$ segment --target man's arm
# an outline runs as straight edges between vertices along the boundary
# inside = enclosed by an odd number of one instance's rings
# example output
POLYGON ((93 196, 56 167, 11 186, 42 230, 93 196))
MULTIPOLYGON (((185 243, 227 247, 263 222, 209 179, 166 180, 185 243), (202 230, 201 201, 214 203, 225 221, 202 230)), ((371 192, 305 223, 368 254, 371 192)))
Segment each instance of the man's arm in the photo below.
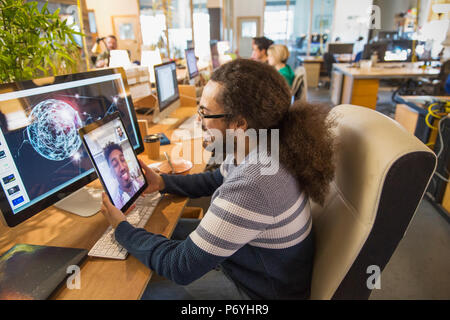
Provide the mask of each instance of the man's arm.
POLYGON ((223 182, 223 177, 219 169, 216 170, 202 173, 184 176, 170 175, 160 175, 164 181, 165 186, 164 190, 161 190, 161 193, 168 193, 175 194, 192 198, 197 198, 207 196, 211 196, 215 191, 223 182))

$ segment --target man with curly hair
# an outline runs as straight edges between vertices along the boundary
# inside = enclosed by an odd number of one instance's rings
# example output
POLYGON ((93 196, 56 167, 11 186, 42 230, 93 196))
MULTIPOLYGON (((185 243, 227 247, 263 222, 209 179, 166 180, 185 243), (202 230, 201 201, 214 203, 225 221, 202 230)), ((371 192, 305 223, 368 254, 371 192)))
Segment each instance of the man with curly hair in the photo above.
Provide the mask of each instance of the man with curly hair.
POLYGON ((218 170, 187 176, 159 175, 143 165, 149 185, 148 192, 172 193, 193 198, 207 196, 212 196, 211 204, 202 221, 180 221, 172 239, 135 228, 125 221, 123 214, 104 197, 102 212, 115 229, 115 239, 143 263, 167 280, 151 283, 144 294, 143 299, 308 299, 310 294, 314 249, 314 240, 310 207, 310 199, 322 205, 334 175, 332 122, 328 117, 329 107, 298 102, 291 106, 291 94, 287 82, 273 67, 256 61, 240 59, 225 64, 215 72, 203 92, 198 115, 204 130, 220 132, 225 140, 237 138, 226 135, 226 131, 241 132, 253 131, 258 133, 257 139, 262 140, 265 130, 279 133, 279 141, 266 140, 271 142, 270 150, 279 150, 270 154, 246 142, 243 150, 228 148, 225 160, 218 170), (270 174, 263 174, 267 161, 274 153, 279 154, 279 166, 270 174), (237 155, 244 150, 243 158, 237 155))

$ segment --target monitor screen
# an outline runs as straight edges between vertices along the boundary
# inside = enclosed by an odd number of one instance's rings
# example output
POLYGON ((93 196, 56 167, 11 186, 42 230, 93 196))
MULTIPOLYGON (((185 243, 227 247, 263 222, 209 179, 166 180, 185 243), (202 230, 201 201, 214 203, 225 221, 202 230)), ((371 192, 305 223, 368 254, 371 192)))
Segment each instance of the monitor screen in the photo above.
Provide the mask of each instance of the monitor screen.
POLYGON ((195 49, 191 48, 193 49, 189 49, 185 50, 186 60, 186 62, 189 74, 189 78, 192 79, 199 75, 199 71, 197 65, 197 59, 195 55, 195 49))
POLYGON ((366 44, 363 52, 362 59, 367 60, 371 59, 372 54, 376 52, 378 57, 378 61, 383 61, 385 56, 385 53, 387 49, 387 43, 383 43, 379 42, 379 43, 366 44))
POLYGON ((0 160, 1 164, 0 175, 0 208, 9 225, 17 224, 48 207, 97 178, 97 176, 86 151, 78 134, 78 129, 116 111, 122 116, 131 144, 138 154, 143 151, 143 146, 133 106, 127 85, 123 80, 125 76, 123 69, 105 69, 102 70, 0 85, 0 160))
POLYGON ((218 42, 216 41, 211 41, 210 45, 211 49, 211 56, 212 66, 213 70, 214 70, 220 67, 220 60, 218 48, 218 42))
MULTIPOLYGON (((413 40, 395 40, 388 43, 387 48, 384 59, 385 62, 408 62, 412 61, 413 51, 413 40)), ((422 54, 424 53, 423 46, 424 42, 416 41, 415 44, 415 51, 416 57, 420 59, 422 54)))
POLYGON ((176 62, 169 62, 154 67, 156 83, 157 93, 159 104, 159 110, 162 111, 172 104, 174 102, 179 99, 179 92, 176 71, 176 62))
POLYGON ((331 54, 353 54, 354 43, 330 43, 328 46, 328 52, 331 54))
POLYGON ((113 115, 82 129, 84 141, 91 154, 91 158, 95 165, 102 182, 115 207, 122 210, 126 210, 132 203, 131 201, 137 197, 145 184, 145 180, 140 166, 132 148, 122 122, 116 113, 113 115))

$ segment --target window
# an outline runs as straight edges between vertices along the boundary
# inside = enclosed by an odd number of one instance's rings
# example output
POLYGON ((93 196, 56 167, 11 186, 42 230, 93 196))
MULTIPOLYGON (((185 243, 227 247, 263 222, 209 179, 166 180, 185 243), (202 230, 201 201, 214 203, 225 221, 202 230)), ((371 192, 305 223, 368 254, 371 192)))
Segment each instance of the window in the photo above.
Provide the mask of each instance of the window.
POLYGON ((207 7, 207 0, 193 0, 193 16, 194 24, 193 26, 194 30, 195 48, 195 52, 201 61, 208 61, 211 59, 210 38, 210 20, 209 13, 207 7))
POLYGON ((265 10, 264 17, 265 21, 270 21, 270 23, 264 23, 264 35, 268 38, 272 40, 277 43, 286 43, 293 32, 293 27, 294 15, 293 6, 295 6, 295 1, 281 1, 267 0, 265 10))
POLYGON ((188 41, 192 41, 192 26, 191 19, 190 0, 167 0, 167 9, 166 16, 168 20, 168 31, 169 45, 170 57, 175 59, 184 58, 184 50, 187 49, 187 45, 188 41))
POLYGON ((164 4, 162 1, 140 0, 140 16, 141 30, 144 48, 144 50, 153 50, 158 48, 163 56, 168 57, 168 53, 166 27, 166 17, 164 11, 164 4))

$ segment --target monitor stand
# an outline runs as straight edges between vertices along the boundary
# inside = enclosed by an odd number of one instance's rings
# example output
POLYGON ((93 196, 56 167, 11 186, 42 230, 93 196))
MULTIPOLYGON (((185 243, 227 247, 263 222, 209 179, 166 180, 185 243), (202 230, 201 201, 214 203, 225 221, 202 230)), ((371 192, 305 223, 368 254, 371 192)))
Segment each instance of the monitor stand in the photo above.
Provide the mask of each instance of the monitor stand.
POLYGON ((64 198, 53 205, 58 208, 69 212, 76 215, 83 217, 89 217, 99 212, 102 204, 102 195, 103 189, 100 189, 84 187, 64 198))

